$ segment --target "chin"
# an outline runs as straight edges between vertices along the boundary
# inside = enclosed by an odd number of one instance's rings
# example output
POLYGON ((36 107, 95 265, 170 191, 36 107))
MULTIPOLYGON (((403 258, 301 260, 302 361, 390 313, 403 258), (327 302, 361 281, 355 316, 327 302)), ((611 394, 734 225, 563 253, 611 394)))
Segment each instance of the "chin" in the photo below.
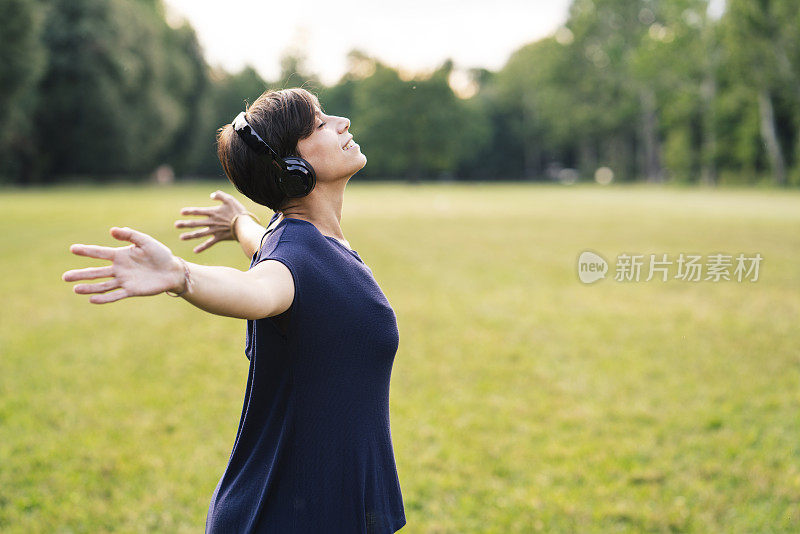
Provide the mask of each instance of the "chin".
POLYGON ((352 168, 352 173, 355 174, 365 166, 367 162, 367 158, 362 153, 363 158, 360 158, 361 162, 357 164, 354 164, 352 168))

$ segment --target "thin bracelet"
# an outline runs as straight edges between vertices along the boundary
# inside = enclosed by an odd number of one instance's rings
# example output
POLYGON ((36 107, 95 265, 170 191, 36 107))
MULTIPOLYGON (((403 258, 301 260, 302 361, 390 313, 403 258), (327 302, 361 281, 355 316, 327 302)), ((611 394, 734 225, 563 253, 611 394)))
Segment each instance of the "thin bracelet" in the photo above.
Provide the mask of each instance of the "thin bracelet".
POLYGON ((182 263, 184 270, 184 288, 179 294, 169 290, 165 291, 166 294, 171 297, 179 297, 183 295, 189 289, 192 284, 191 276, 189 271, 188 264, 182 258, 178 257, 176 258, 182 263))
POLYGON ((235 231, 235 224, 239 217, 243 215, 247 215, 251 217, 260 225, 261 223, 257 216, 252 213, 248 211, 246 211, 235 214, 231 221, 230 227, 230 231, 235 241, 239 241, 235 231))

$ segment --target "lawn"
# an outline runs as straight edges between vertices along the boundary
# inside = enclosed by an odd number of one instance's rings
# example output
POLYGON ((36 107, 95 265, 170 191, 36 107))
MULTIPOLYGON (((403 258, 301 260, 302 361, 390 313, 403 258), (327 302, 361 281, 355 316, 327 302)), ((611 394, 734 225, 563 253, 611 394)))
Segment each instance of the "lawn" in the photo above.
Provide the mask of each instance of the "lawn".
MULTIPOLYGON (((364 184, 355 180, 347 188, 342 225, 347 239, 371 268, 397 314, 401 338, 391 382, 391 428, 409 533, 648 532, 800 532, 800 195, 797 191, 677 189, 641 186, 461 185, 364 184), (622 254, 762 255, 758 281, 614 280, 614 261, 622 254), (606 279, 587 286, 577 276, 577 257, 589 249, 610 262, 606 279)), ((0 526, 3 533, 60 532, 201 532, 211 494, 225 467, 236 434, 248 370, 244 349, 245 321, 212 316, 164 295, 96 306, 59 277, 67 269, 102 263, 68 254, 71 242, 117 244, 108 234, 110 226, 129 226, 151 234, 191 261, 247 268, 248 261, 235 243, 223 243, 197 256, 172 225, 182 205, 210 205, 208 194, 223 183, 164 186, 71 187, 0 191, 0 212, 7 218, 0 240, 0 526)), ((246 203, 264 219, 271 213, 246 203)))

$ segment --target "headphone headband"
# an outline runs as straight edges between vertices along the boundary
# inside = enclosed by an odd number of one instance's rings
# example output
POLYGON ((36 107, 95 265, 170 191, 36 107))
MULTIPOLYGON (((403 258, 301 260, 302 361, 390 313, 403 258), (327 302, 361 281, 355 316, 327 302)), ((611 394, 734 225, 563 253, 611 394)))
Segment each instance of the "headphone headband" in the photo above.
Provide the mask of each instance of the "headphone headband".
POLYGON ((316 176, 313 167, 305 160, 299 157, 290 156, 285 158, 280 158, 276 152, 262 139, 246 119, 246 111, 239 113, 232 123, 233 128, 240 138, 253 150, 258 154, 270 156, 272 161, 278 168, 277 184, 280 190, 289 198, 299 198, 307 195, 315 188, 316 176))
POLYGON ((285 170, 285 166, 281 164, 281 159, 278 155, 258 134, 246 119, 246 112, 242 111, 237 115, 232 124, 235 131, 244 142, 252 149, 258 153, 271 156, 272 160, 281 170, 285 170))

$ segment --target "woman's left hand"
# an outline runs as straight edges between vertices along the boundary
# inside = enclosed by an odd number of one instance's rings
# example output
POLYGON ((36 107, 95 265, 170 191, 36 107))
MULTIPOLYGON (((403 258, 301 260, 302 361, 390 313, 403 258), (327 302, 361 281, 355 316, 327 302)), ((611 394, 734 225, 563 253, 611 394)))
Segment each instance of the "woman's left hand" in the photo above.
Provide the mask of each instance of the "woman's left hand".
POLYGON ((185 220, 178 220, 174 223, 176 228, 188 228, 205 227, 202 229, 180 234, 180 240, 186 240, 209 236, 210 238, 193 249, 195 253, 201 252, 221 241, 234 239, 230 227, 231 221, 235 215, 247 211, 245 207, 231 195, 218 190, 211 194, 211 199, 223 202, 219 205, 211 207, 186 207, 180 210, 181 215, 194 215, 205 216, 205 219, 185 220))

